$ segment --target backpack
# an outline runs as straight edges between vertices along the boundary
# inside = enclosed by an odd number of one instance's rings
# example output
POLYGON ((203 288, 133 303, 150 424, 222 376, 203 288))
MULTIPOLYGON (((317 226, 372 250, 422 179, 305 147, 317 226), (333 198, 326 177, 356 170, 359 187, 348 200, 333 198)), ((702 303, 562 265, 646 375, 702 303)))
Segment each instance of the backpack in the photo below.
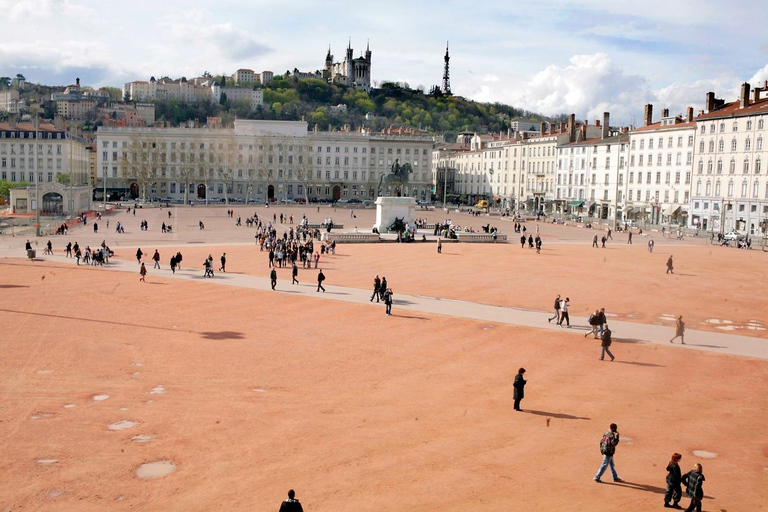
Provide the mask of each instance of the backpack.
POLYGON ((601 454, 606 455, 612 456, 615 452, 615 446, 613 443, 614 437, 611 431, 606 431, 603 436, 600 442, 600 450, 601 454))
POLYGON ((594 315, 590 315, 588 318, 588 323, 589 325, 593 325, 594 319, 595 321, 594 315))

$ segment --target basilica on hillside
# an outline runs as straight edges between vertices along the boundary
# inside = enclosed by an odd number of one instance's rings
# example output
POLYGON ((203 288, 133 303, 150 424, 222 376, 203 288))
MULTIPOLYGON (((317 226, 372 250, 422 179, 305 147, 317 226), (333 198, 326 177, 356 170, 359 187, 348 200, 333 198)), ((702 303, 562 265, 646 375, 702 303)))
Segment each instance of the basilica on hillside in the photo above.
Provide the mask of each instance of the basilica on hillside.
POLYGON ((353 58, 353 50, 350 42, 346 51, 344 62, 334 62, 334 57, 331 52, 330 45, 327 54, 323 71, 323 78, 331 82, 356 88, 370 92, 371 86, 371 52, 368 45, 364 54, 357 58, 353 58))

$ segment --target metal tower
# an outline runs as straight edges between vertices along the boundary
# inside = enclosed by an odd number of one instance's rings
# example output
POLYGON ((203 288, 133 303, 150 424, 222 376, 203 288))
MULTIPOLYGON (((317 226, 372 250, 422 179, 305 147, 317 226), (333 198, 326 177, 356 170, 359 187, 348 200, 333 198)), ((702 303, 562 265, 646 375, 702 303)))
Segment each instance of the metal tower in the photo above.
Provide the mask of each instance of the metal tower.
POLYGON ((444 68, 444 72, 442 86, 442 93, 445 95, 451 95, 450 81, 449 76, 449 62, 450 58, 449 54, 448 41, 446 47, 446 51, 444 59, 445 63, 444 68))

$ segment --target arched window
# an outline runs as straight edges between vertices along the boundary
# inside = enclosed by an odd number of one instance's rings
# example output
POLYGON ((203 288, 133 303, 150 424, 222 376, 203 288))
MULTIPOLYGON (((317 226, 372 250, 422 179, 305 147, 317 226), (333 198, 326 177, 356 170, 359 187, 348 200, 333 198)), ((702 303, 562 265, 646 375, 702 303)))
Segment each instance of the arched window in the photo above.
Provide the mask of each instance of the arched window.
POLYGON ((715 188, 715 196, 720 196, 721 189, 720 187, 720 183, 719 179, 716 183, 715 188))
POLYGON ((749 172, 749 161, 746 157, 744 160, 743 167, 743 173, 746 174, 749 172))
POLYGON ((725 123, 721 121, 719 129, 720 132, 724 132, 725 130, 725 123))
POLYGON ((733 159, 730 160, 729 171, 730 174, 734 174, 735 172, 735 159, 731 158, 733 159))
POLYGON ((705 194, 706 196, 710 196, 711 194, 711 182, 708 180, 706 184, 706 190, 705 194))
POLYGON ((748 183, 746 179, 742 181, 741 196, 743 198, 745 198, 747 195, 748 183))
POLYGON ((715 131, 715 125, 713 122, 710 127, 710 134, 714 133, 715 131))
POLYGON ((737 140, 734 138, 731 143, 731 151, 735 151, 737 147, 737 140))
POLYGON ((703 160, 701 160, 699 161, 698 170, 698 174, 702 174, 703 172, 703 160))
POLYGON ((763 142, 763 141, 762 137, 758 137, 756 147, 757 150, 762 150, 763 142))
POLYGON ((709 145, 709 151, 711 154, 714 150, 714 140, 710 140, 709 145))
POLYGON ((718 151, 720 152, 724 151, 724 140, 722 139, 720 139, 718 145, 718 151))
POLYGON ((751 140, 750 138, 746 138, 745 141, 745 149, 746 151, 750 151, 751 149, 751 140))
POLYGON ((753 184, 753 198, 756 199, 758 198, 759 192, 759 183, 756 179, 753 184))
POLYGON ((749 130, 753 129, 752 128, 752 121, 750 120, 748 120, 746 125, 746 129, 749 130))
POLYGON ((705 148, 705 144, 704 141, 700 141, 699 150, 700 153, 703 153, 705 148))
POLYGON ((707 170, 707 174, 712 174, 713 168, 713 161, 710 159, 708 162, 707 170))
POLYGON ((761 130, 763 129, 764 125, 764 121, 765 120, 761 119, 758 121, 758 125, 757 128, 761 130))
POLYGON ((722 174, 723 167, 721 158, 717 163, 717 174, 722 174))
POLYGON ((733 197, 733 189, 734 185, 733 180, 729 180, 728 185, 727 197, 733 197))
POLYGON ((697 180, 696 193, 697 196, 701 194, 701 187, 702 183, 701 180, 697 180))
POLYGON ((761 161, 759 157, 756 159, 755 166, 755 174, 759 174, 761 170, 761 161))

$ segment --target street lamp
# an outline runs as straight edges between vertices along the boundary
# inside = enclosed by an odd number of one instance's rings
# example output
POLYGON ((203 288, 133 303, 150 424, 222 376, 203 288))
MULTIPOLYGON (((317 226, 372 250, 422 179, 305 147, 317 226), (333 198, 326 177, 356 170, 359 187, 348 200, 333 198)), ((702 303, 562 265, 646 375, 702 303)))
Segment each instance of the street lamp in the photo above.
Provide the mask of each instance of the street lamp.
POLYGON ((39 140, 40 136, 39 127, 40 118, 38 112, 35 119, 35 141, 36 145, 35 154, 35 199, 36 221, 36 236, 41 236, 40 223, 40 212, 39 189, 39 177, 40 177, 38 169, 39 165, 39 150, 41 145, 39 140))

